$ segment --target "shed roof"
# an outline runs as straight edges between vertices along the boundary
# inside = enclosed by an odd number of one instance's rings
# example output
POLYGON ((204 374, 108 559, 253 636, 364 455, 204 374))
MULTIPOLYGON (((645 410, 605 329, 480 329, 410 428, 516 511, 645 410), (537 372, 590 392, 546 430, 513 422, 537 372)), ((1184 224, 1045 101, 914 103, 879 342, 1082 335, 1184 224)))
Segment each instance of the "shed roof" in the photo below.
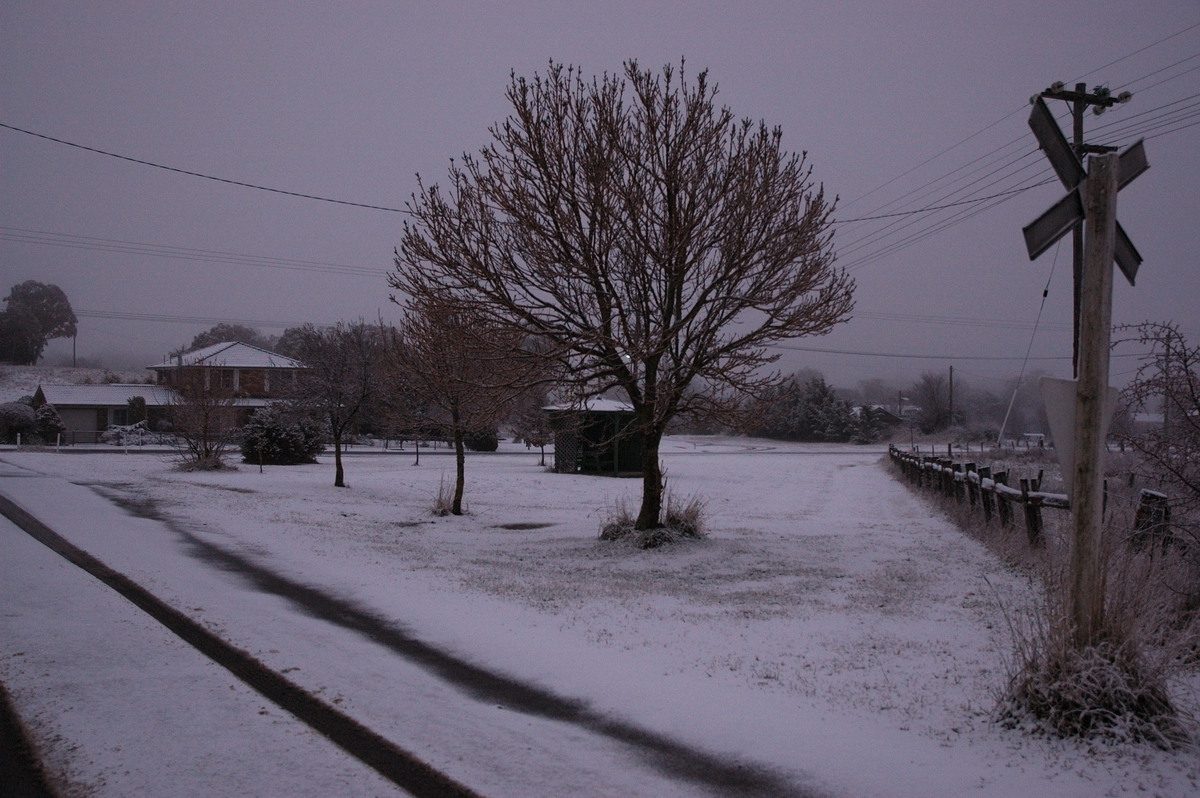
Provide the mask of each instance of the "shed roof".
POLYGON ((577 412, 581 411, 623 413, 632 413, 633 409, 631 403, 625 401, 605 398, 593 398, 587 400, 583 405, 566 403, 546 406, 542 410, 553 412, 577 412))
POLYGON ((242 342, 222 342, 190 352, 181 355, 147 367, 154 370, 175 368, 179 366, 233 368, 275 368, 298 369, 305 367, 300 361, 242 342))

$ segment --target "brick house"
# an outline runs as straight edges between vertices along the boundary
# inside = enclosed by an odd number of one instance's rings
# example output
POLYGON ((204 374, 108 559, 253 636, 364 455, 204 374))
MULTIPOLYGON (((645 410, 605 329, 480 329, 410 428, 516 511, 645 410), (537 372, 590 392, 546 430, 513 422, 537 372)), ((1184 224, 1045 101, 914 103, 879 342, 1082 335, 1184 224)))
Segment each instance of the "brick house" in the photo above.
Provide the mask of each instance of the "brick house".
POLYGON ((223 342, 186 353, 148 367, 155 372, 157 386, 178 387, 199 383, 206 389, 220 389, 231 390, 236 398, 271 399, 285 395, 295 383, 297 375, 304 367, 299 361, 243 342, 223 342))
POLYGON ((152 429, 158 420, 167 418, 177 395, 176 389, 191 385, 210 390, 229 391, 229 405, 236 415, 229 422, 241 427, 255 410, 270 404, 288 393, 303 365, 298 361, 242 342, 225 342, 180 355, 146 368, 155 372, 155 384, 39 385, 33 403, 35 407, 48 402, 53 405, 67 429, 66 443, 94 443, 110 425, 125 425, 135 421, 129 416, 131 398, 140 397, 144 402, 152 429))

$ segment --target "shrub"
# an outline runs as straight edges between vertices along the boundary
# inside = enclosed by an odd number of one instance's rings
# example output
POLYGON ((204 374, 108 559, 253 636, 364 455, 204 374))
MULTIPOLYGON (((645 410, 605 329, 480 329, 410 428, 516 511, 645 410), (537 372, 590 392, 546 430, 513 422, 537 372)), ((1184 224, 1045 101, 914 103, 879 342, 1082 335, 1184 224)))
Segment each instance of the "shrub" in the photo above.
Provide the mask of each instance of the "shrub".
POLYGON ((0 441, 7 443, 16 443, 19 434, 24 442, 37 433, 37 421, 35 411, 27 403, 19 402, 0 403, 0 441))
POLYGON ((488 430, 467 435, 464 439, 464 444, 466 448, 473 451, 486 452, 492 452, 497 451, 499 442, 496 430, 488 430))
POLYGON ((318 423, 308 417, 288 411, 276 404, 256 411, 242 431, 240 449, 244 462, 253 464, 290 465, 316 462, 316 456, 324 450, 323 431, 318 423))
POLYGON ((431 508, 432 514, 438 517, 444 517, 452 514, 453 504, 453 489, 447 486, 443 475, 439 482, 438 490, 431 508))
POLYGON ((55 408, 50 403, 45 403, 36 409, 35 413, 36 419, 36 430, 38 435, 44 443, 51 444, 55 443, 60 435, 66 432, 66 428, 55 408))
POLYGON ((998 710, 1002 725, 1068 738, 1097 739, 1117 744, 1147 742, 1165 749, 1188 743, 1183 711, 1172 703, 1168 685, 1195 640, 1196 626, 1182 622, 1161 586, 1176 564, 1168 558, 1135 556, 1114 541, 1111 527, 1106 544, 1104 629, 1092 645, 1080 645, 1076 640, 1069 610, 1066 568, 1045 570, 1045 602, 1026 624, 1010 623, 1016 648, 998 710))
POLYGON ((1009 728, 1024 728, 1065 738, 1100 739, 1113 743, 1148 742, 1168 750, 1188 740, 1168 693, 1165 670, 1142 640, 1118 634, 1089 646, 1075 646, 1066 617, 1037 618, 1032 627, 1016 633, 1017 653, 997 711, 1002 725, 1009 728))

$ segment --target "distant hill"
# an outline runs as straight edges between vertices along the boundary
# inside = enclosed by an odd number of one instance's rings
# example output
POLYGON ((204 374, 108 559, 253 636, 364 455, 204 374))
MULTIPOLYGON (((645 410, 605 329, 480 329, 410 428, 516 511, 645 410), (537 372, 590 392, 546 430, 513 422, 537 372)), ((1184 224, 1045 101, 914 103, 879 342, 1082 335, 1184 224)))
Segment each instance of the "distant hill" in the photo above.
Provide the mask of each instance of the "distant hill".
POLYGON ((55 385, 118 383, 146 383, 151 378, 145 370, 135 370, 114 372, 103 368, 81 368, 46 366, 16 366, 4 364, 0 366, 0 403, 16 401, 23 396, 31 396, 39 384, 55 385))

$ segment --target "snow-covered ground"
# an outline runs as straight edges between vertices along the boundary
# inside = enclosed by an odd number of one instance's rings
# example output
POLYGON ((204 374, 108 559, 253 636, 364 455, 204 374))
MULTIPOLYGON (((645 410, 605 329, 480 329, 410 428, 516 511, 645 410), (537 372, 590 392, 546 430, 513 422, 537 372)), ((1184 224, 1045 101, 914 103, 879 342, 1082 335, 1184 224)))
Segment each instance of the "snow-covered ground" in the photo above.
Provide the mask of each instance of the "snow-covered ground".
MULTIPOLYGON (((291 679, 484 795, 709 795, 705 781, 682 777, 665 751, 700 752, 800 794, 863 796, 1013 796, 1194 795, 1200 793, 1200 754, 1034 740, 989 721, 1011 646, 1003 612, 1023 615, 1036 600, 1037 588, 946 522, 884 470, 880 448, 793 445, 723 438, 675 437, 664 447, 669 489, 677 500, 698 496, 707 503, 708 539, 653 552, 596 540, 598 526, 623 503, 635 509, 641 482, 546 473, 534 451, 472 456, 467 465, 467 517, 433 518, 429 511, 440 484, 454 478, 450 457, 424 454, 415 468, 411 453, 348 457, 346 489, 332 488, 332 464, 182 474, 167 455, 0 452, 0 489, 67 537, 291 679), (573 719, 508 704, 459 681, 445 662, 465 663, 539 687, 575 709, 573 719), (445 660, 404 656, 403 636, 420 641, 445 660), (347 609, 341 616, 315 607, 328 599, 347 609), (288 598, 270 585, 300 585, 288 598)), ((1 677, 35 732, 53 772, 69 777, 77 794, 118 795, 390 795, 390 785, 206 660, 88 577, 6 524, 0 528, 1 677)), ((1200 704, 1200 679, 1177 685, 1181 702, 1200 704)))

